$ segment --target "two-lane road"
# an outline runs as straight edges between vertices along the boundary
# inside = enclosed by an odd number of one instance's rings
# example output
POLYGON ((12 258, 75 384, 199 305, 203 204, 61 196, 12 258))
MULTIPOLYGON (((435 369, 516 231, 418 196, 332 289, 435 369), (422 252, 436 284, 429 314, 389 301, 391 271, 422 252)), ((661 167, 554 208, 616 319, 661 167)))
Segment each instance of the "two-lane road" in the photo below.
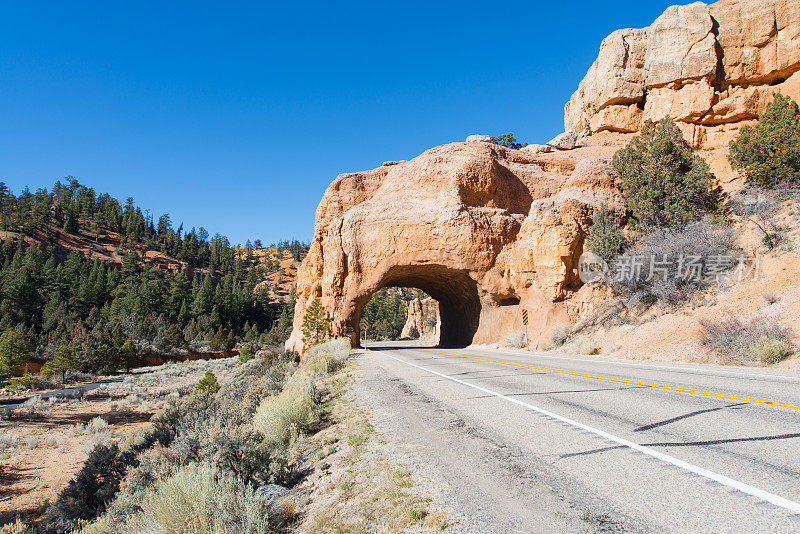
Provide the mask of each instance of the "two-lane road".
MULTIPOLYGON (((690 532, 800 532, 800 375, 761 369, 621 361, 595 357, 576 357, 486 350, 421 348, 400 344, 374 344, 357 359, 377 380, 388 378, 461 418, 475 432, 489 437, 496 446, 512 451, 519 477, 537 481, 528 488, 547 487, 577 515, 577 521, 566 518, 571 512, 556 507, 552 513, 565 521, 547 524, 546 513, 536 512, 543 523, 533 525, 523 509, 536 505, 536 496, 522 491, 500 506, 497 533, 510 527, 519 532, 550 531, 554 528, 582 530, 629 530, 690 532), (580 522, 591 516, 595 522, 580 522)), ((480 473, 482 466, 473 463, 462 468, 480 473)), ((492 525, 491 512, 480 528, 492 525)), ((508 498, 498 490, 497 502, 508 498)))

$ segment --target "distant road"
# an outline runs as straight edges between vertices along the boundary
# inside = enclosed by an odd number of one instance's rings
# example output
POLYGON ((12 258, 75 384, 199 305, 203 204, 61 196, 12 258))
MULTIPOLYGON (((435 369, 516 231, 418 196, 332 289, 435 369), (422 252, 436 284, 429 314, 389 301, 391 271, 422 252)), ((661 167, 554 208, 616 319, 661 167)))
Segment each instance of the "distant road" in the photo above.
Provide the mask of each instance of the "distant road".
POLYGON ((12 398, 6 399, 0 399, 0 410, 15 408, 37 395, 44 399, 51 397, 60 397, 73 396, 99 387, 111 383, 121 382, 124 377, 113 377, 93 382, 73 386, 66 388, 39 393, 35 393, 25 397, 12 398))
POLYGON ((386 420, 432 467, 446 473, 449 497, 471 524, 464 531, 495 532, 598 531, 693 532, 800 532, 800 375, 767 369, 621 361, 592 356, 561 356, 532 353, 461 349, 422 349, 401 342, 376 344, 355 357, 365 371, 364 397, 383 412, 386 420))

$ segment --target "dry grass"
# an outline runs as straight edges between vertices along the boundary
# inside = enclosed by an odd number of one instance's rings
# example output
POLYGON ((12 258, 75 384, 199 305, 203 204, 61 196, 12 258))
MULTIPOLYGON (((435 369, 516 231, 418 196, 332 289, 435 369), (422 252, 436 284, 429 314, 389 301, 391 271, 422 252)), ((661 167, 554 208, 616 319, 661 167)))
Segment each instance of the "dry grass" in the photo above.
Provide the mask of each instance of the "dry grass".
POLYGON ((510 347, 519 349, 526 348, 526 344, 525 333, 522 331, 513 331, 505 337, 504 341, 506 345, 510 347))
POLYGON ((327 376, 342 367, 350 351, 350 343, 348 339, 338 339, 311 348, 299 370, 289 379, 280 393, 264 400, 255 412, 253 424, 263 435, 266 442, 271 446, 291 446, 303 431, 318 420, 318 408, 316 404, 317 393, 315 383, 317 378, 327 376))
POLYGON ((556 325, 551 329, 550 333, 550 337, 552 342, 554 346, 558 347, 564 345, 568 341, 571 330, 570 325, 565 323, 561 323, 556 325))
POLYGON ((265 442, 270 446, 288 446, 294 443, 299 436, 301 431, 316 421, 317 416, 315 411, 314 396, 315 387, 313 378, 306 372, 298 371, 287 382, 283 390, 277 395, 265 399, 258 408, 254 416, 253 426, 263 434, 265 442))
POLYGON ((311 438, 303 455, 310 458, 306 464, 314 470, 304 483, 303 498, 310 503, 296 528, 299 533, 437 532, 445 529, 452 523, 447 515, 432 509, 431 501, 415 491, 413 477, 410 471, 385 456, 382 437, 377 434, 364 413, 356 407, 348 388, 354 384, 355 379, 348 367, 343 372, 331 378, 345 377, 347 381, 338 386, 341 391, 331 414, 334 424, 311 438))
POLYGON ((27 526, 18 518, 14 523, 10 523, 6 525, 0 527, 0 534, 27 534, 31 532, 27 526))
POLYGON ((567 347, 570 352, 582 355, 593 355, 598 353, 598 348, 592 340, 587 335, 577 335, 567 347))
POLYGON ((772 365, 785 359, 793 353, 792 340, 792 332, 773 321, 762 317, 757 317, 746 320, 731 317, 717 321, 701 321, 701 343, 719 357, 722 363, 733 364, 753 364, 772 365))

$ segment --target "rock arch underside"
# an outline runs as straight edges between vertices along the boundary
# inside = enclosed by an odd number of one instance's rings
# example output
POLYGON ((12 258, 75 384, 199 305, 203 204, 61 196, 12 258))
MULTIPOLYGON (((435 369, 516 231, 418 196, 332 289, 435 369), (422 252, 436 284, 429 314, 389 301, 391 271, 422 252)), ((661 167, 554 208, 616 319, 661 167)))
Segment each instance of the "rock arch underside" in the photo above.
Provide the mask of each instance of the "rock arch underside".
POLYGON ((565 107, 566 138, 577 139, 577 149, 544 153, 541 144, 515 151, 480 140, 438 146, 409 161, 387 162, 372 171, 339 175, 327 190, 318 208, 310 252, 299 270, 294 329, 286 348, 303 351, 300 326, 308 303, 318 297, 330 315, 334 336, 349 336, 357 346, 359 315, 375 290, 392 285, 419 287, 440 301, 443 344, 494 343, 521 327, 520 308, 527 308, 531 315, 530 335, 534 341, 547 342, 549 329, 556 323, 577 320, 592 312, 593 290, 578 281, 577 264, 594 211, 605 203, 623 223, 624 207, 610 157, 649 119, 673 118, 724 184, 733 174, 726 160, 727 144, 744 124, 752 124, 777 92, 800 99, 800 0, 724 0, 710 5, 699 2, 669 8, 648 28, 618 30, 602 41, 598 56, 565 107))

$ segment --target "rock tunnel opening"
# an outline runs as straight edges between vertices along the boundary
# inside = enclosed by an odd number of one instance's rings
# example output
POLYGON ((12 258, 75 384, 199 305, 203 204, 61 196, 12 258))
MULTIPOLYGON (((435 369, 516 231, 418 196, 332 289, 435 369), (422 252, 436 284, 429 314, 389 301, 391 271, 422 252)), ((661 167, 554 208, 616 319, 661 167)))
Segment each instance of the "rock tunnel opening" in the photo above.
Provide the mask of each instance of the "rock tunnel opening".
POLYGON ((362 311, 360 325, 362 339, 373 341, 397 341, 412 342, 420 346, 437 345, 440 328, 439 307, 438 302, 425 292, 417 288, 391 286, 378 289, 372 296, 362 311), (367 325, 366 334, 363 325, 367 325))
POLYGON ((356 307, 356 312, 350 322, 361 337, 360 322, 364 309, 374 293, 380 289, 390 287, 413 288, 419 289, 438 302, 439 320, 438 345, 445 347, 463 347, 471 344, 479 325, 481 308, 477 284, 465 271, 450 268, 436 264, 424 264, 420 265, 393 266, 383 276, 378 289, 362 297, 356 307))

